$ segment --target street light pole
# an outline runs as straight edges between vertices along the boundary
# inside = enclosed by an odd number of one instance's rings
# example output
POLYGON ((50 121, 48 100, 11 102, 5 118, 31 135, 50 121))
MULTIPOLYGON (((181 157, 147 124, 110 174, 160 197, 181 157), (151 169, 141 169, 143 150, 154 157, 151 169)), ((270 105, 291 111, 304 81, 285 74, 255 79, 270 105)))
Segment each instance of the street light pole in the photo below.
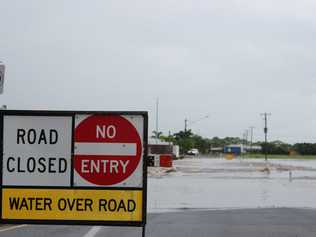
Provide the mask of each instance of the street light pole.
POLYGON ((243 148, 242 149, 245 154, 247 152, 248 140, 248 130, 246 130, 248 129, 244 130, 243 137, 243 141, 244 139, 243 144, 243 148))
POLYGON ((245 132, 245 145, 247 148, 248 144, 248 129, 246 129, 245 132))
POLYGON ((158 115, 159 109, 159 98, 157 98, 156 101, 156 143, 158 138, 159 138, 158 132, 159 133, 158 131, 159 127, 158 128, 159 123, 158 119, 159 121, 159 113, 158 115))
POLYGON ((156 126, 154 133, 155 131, 155 137, 154 135, 155 140, 154 138, 156 144, 158 144, 159 134, 159 97, 157 97, 156 100, 156 119, 155 123, 156 121, 155 128, 156 126))
POLYGON ((185 123, 184 131, 186 132, 187 131, 188 119, 186 117, 184 121, 185 123))

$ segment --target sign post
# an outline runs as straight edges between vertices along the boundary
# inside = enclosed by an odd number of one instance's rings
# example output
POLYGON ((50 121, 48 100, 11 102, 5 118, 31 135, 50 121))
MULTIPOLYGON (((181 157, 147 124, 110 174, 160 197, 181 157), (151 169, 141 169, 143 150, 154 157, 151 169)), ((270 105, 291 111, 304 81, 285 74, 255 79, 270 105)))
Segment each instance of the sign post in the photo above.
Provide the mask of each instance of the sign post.
POLYGON ((4 82, 5 70, 5 66, 0 60, 0 94, 4 93, 3 92, 4 82))
POLYGON ((146 164, 148 124, 147 112, 54 111, 17 111, 5 110, 0 112, 0 125, 2 145, 0 148, 2 156, 0 160, 2 168, 1 175, 1 223, 62 224, 129 226, 136 226, 143 227, 143 235, 145 235, 147 187, 147 168, 146 164))

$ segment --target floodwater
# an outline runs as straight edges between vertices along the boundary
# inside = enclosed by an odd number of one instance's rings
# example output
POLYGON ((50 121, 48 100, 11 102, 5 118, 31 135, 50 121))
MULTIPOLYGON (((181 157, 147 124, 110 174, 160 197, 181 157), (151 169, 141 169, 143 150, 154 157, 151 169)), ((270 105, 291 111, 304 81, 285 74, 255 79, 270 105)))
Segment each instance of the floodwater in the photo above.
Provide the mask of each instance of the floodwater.
POLYGON ((198 158, 188 158, 174 162, 175 171, 171 172, 163 172, 163 170, 151 172, 148 181, 148 211, 152 213, 177 210, 196 209, 227 209, 250 208, 283 207, 308 208, 316 208, 316 161, 312 160, 271 160, 267 163, 261 159, 237 159, 233 160, 205 158, 202 157, 198 158))

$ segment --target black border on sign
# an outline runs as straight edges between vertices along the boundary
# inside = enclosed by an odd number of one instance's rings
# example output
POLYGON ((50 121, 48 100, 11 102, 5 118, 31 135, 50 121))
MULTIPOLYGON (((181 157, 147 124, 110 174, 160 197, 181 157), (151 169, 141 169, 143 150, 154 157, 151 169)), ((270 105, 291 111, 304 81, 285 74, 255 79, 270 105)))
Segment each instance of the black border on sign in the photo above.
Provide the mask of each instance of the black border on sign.
POLYGON ((0 224, 41 224, 64 225, 94 225, 117 226, 128 226, 143 227, 146 225, 147 213, 147 169, 148 125, 148 113, 145 111, 59 111, 37 110, 0 110, 0 186, 0 224), (74 176, 73 171, 74 143, 75 115, 79 114, 109 115, 135 115, 143 117, 143 188, 135 187, 73 187, 73 180, 74 176), (51 116, 72 117, 72 133, 71 156, 71 181, 69 187, 53 186, 23 186, 3 185, 3 153, 4 145, 3 141, 4 135, 4 115, 19 116, 51 116), (142 221, 110 221, 72 220, 42 220, 20 219, 2 219, 2 188, 31 189, 68 189, 77 190, 75 189, 88 190, 139 190, 143 190, 142 201, 142 221))
POLYGON ((3 117, 1 114, 0 119, 0 157, 0 183, 1 187, 0 194, 0 223, 2 219, 2 190, 3 174, 3 117))
POLYGON ((147 165, 148 147, 148 116, 147 112, 144 116, 143 114, 144 122, 144 131, 143 138, 144 142, 143 147, 144 152, 143 155, 143 222, 142 224, 143 228, 146 224, 147 216, 147 165))
POLYGON ((75 115, 72 115, 72 132, 71 137, 72 135, 71 140, 71 166, 70 181, 70 185, 73 189, 74 183, 74 150, 75 148, 74 143, 75 143, 74 141, 75 137, 74 139, 75 131, 75 115))

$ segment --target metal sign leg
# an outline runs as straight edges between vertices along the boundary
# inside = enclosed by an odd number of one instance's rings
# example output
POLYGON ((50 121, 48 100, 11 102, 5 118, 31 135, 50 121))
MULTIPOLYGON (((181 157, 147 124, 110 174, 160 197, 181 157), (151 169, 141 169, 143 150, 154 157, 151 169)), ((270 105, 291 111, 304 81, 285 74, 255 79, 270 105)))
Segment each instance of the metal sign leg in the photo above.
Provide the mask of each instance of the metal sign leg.
POLYGON ((145 237, 146 231, 146 226, 145 224, 142 228, 142 237, 145 237))

